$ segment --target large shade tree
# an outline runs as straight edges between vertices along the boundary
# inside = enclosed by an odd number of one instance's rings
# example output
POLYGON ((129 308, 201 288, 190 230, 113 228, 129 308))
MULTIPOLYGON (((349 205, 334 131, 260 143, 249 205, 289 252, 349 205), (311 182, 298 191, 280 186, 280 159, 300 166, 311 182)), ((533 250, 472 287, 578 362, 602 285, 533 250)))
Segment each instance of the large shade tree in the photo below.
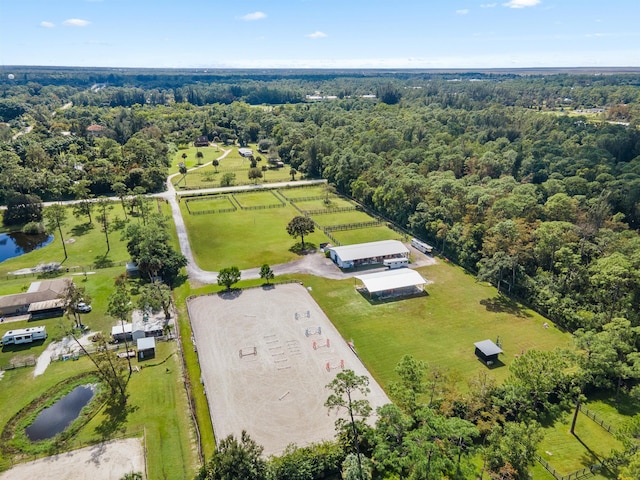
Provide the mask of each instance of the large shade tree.
POLYGON ((286 228, 288 234, 295 238, 300 236, 302 247, 304 247, 304 236, 314 232, 315 228, 314 222, 310 217, 302 216, 296 216, 289 222, 286 228))

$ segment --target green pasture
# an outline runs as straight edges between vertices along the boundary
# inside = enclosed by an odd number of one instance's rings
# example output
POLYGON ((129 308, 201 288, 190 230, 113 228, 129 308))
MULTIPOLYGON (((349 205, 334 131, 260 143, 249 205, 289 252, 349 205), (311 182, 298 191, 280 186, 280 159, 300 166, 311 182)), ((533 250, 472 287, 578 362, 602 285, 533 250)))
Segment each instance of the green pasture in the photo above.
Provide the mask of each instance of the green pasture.
MULTIPOLYGON (((183 161, 189 170, 186 176, 177 175, 171 179, 176 188, 183 189, 213 188, 220 187, 220 181, 225 173, 235 173, 234 185, 246 185, 253 184, 255 180, 249 180, 248 175, 251 163, 248 158, 240 156, 237 147, 222 147, 218 150, 213 146, 199 148, 191 147, 186 150, 181 150, 177 152, 173 159, 170 173, 175 173, 179 171, 178 164, 183 161), (219 159, 223 153, 223 149, 232 151, 219 162, 218 168, 208 164, 215 159, 219 159), (200 161, 202 166, 198 165, 197 150, 203 153, 203 157, 200 161), (187 153, 187 159, 182 158, 183 153, 187 153)), ((265 158, 257 162, 257 168, 261 169, 265 165, 269 168, 262 172, 263 177, 256 181, 261 184, 287 181, 291 179, 288 166, 280 168, 270 168, 265 158)), ((249 145, 255 152, 257 149, 255 145, 249 145)))
POLYGON ((274 190, 266 190, 268 191, 232 193, 232 196, 241 207, 271 206, 276 205, 282 205, 281 198, 277 197, 274 190))
MULTIPOLYGON (((275 208, 256 210, 238 210, 234 212, 199 215, 190 215, 181 201, 181 209, 196 262, 202 269, 217 271, 221 268, 233 266, 243 269, 258 267, 265 263, 272 265, 289 262, 300 257, 290 249, 299 243, 299 238, 295 239, 287 234, 286 227, 290 220, 300 214, 288 204, 281 208, 275 208)), ((310 243, 316 246, 329 240, 322 231, 317 231, 305 238, 305 243, 310 243)))
MULTIPOLYGON (((318 197, 323 196, 323 200, 327 193, 327 186, 306 186, 304 187, 293 187, 280 189, 279 192, 286 198, 295 202, 297 199, 301 199, 311 197, 318 197)), ((335 195, 330 194, 329 197, 330 199, 336 198, 335 195)), ((322 202, 322 199, 319 201, 322 202)))
POLYGON ((205 165, 204 164, 212 162, 214 159, 218 159, 224 152, 223 147, 215 147, 213 144, 207 147, 197 147, 191 146, 186 149, 181 149, 176 152, 172 159, 169 174, 177 173, 179 170, 179 163, 184 163, 188 169, 196 167, 199 163, 205 165), (203 154, 203 158, 198 159, 197 156, 198 151, 203 154), (186 158, 182 158, 183 154, 187 154, 186 158))
POLYGON ((323 226, 343 225, 347 224, 371 222, 376 220, 363 211, 353 210, 344 212, 330 213, 318 215, 312 215, 312 218, 319 224, 323 226))
POLYGON ((327 210, 328 214, 332 208, 337 208, 354 207, 357 205, 352 201, 342 197, 331 195, 329 198, 329 204, 326 203, 324 198, 320 199, 296 201, 292 200, 299 209, 307 211, 316 210, 327 210))
POLYGON ((545 436, 538 448, 539 455, 550 464, 560 475, 566 475, 591 466, 600 462, 610 456, 612 450, 622 451, 623 445, 611 434, 581 412, 578 417, 574 435, 570 434, 570 429, 573 413, 567 413, 563 418, 544 430, 545 436))
POLYGON ((188 204, 188 211, 195 212, 233 208, 234 205, 229 194, 226 195, 214 195, 202 197, 185 198, 183 203, 188 204))
POLYGON ((572 348, 572 338, 554 327, 544 329, 545 318, 497 294, 495 288, 479 282, 459 268, 443 262, 417 270, 431 283, 426 286, 427 295, 384 302, 371 302, 368 297, 356 291, 354 278, 340 281, 308 277, 304 284, 312 287, 312 294, 346 340, 353 339, 359 355, 373 376, 385 388, 396 378, 394 368, 405 353, 445 369, 460 388, 466 388, 466 381, 480 373, 487 373, 501 383, 508 375, 508 367, 516 356, 529 349, 550 350, 558 347, 572 348), (473 343, 487 339, 496 340, 499 335, 504 352, 498 364, 489 369, 475 357, 473 343))
POLYGON ((387 240, 400 240, 404 241, 402 235, 385 225, 379 225, 379 226, 357 229, 339 231, 331 232, 331 233, 342 245, 346 245, 376 241, 387 240))

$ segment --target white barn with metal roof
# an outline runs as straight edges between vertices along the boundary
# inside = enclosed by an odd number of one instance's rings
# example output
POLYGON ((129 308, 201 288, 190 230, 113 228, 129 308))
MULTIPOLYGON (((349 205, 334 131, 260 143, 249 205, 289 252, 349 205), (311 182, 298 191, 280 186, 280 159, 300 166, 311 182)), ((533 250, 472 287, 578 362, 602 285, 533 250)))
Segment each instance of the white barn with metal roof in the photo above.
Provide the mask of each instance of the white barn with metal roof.
POLYGON ((352 268, 362 265, 383 263, 385 259, 403 257, 408 258, 409 254, 409 250, 402 242, 395 240, 386 240, 381 241, 334 247, 329 248, 330 256, 333 261, 341 268, 352 268))
POLYGON ((428 283, 417 271, 406 268, 401 269, 391 270, 355 276, 357 280, 361 281, 365 289, 369 292, 370 296, 393 296, 415 294, 424 291, 424 285, 428 283))

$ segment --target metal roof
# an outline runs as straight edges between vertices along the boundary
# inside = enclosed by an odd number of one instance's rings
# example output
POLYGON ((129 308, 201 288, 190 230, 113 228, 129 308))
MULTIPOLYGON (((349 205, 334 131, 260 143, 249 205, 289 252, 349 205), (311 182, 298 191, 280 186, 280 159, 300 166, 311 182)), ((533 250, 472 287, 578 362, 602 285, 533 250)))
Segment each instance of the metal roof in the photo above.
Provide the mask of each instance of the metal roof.
POLYGON ((423 285, 428 282, 416 271, 407 268, 397 269, 356 276, 354 277, 363 282, 367 290, 371 293, 396 289, 413 286, 423 285))
POLYGON ((31 303, 28 309, 29 313, 58 308, 65 308, 65 300, 61 298, 57 298, 55 299, 31 303))
POLYGON ((482 341, 474 343, 475 347, 482 352, 485 356, 489 356, 503 353, 503 350, 499 347, 492 341, 487 339, 487 340, 482 341))
POLYGON ((407 255, 409 251, 402 242, 395 240, 385 240, 381 241, 373 242, 349 245, 335 247, 331 247, 330 250, 335 252, 342 261, 348 261, 378 257, 393 255, 407 255))
POLYGON ((119 324, 115 326, 113 326, 111 332, 112 336, 115 335, 120 335, 124 333, 132 333, 133 326, 132 323, 126 323, 123 325, 119 324))
POLYGON ((137 340, 137 346, 138 350, 145 350, 155 348, 155 338, 153 337, 145 337, 137 340))

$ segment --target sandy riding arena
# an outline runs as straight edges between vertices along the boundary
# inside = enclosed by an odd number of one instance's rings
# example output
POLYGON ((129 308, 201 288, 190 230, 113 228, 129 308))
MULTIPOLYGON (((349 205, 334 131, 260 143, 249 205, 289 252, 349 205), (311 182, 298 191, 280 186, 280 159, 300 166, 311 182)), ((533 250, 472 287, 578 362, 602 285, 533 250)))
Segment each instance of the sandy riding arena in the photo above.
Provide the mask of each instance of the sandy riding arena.
POLYGON ((128 439, 103 443, 73 451, 67 452, 18 465, 0 475, 0 480, 63 480, 118 480, 128 473, 136 472, 145 473, 144 454, 141 439, 128 439))
POLYGON ((334 438, 336 413, 329 414, 324 404, 330 392, 325 387, 341 369, 352 369, 359 375, 369 375, 371 392, 367 397, 374 409, 390 401, 303 286, 298 284, 287 284, 268 288, 258 288, 193 298, 188 301, 188 308, 215 432, 218 441, 230 434, 239 435, 244 428, 258 444, 263 445, 265 455, 280 454, 290 442, 300 446, 334 438))

